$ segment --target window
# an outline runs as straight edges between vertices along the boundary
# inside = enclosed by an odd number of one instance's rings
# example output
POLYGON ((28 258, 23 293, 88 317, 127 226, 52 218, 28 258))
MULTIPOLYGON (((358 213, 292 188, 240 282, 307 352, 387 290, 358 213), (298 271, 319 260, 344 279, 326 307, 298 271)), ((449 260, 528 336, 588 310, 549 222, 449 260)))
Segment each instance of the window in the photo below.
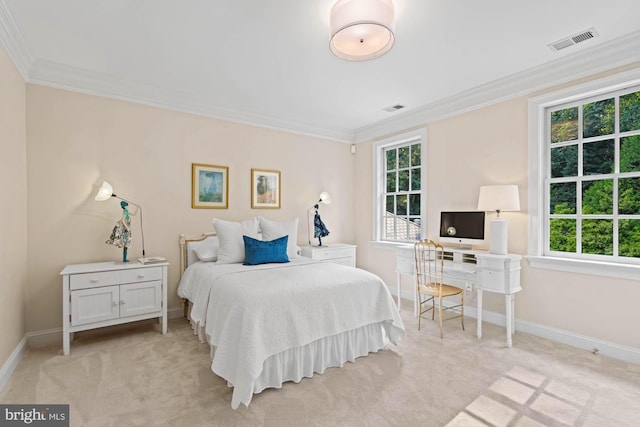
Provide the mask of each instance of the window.
POLYGON ((422 131, 403 135, 382 141, 374 145, 376 202, 374 203, 375 233, 375 240, 386 242, 413 242, 420 239, 425 234, 423 229, 426 198, 423 191, 424 164, 426 132, 422 131))
POLYGON ((570 97, 563 93, 552 94, 530 102, 530 121, 537 121, 531 125, 530 145, 532 158, 530 169, 531 215, 529 254, 533 256, 570 260, 588 261, 635 267, 640 267, 640 81, 636 80, 612 84, 594 82, 587 85, 591 88, 580 93, 578 87, 570 97))

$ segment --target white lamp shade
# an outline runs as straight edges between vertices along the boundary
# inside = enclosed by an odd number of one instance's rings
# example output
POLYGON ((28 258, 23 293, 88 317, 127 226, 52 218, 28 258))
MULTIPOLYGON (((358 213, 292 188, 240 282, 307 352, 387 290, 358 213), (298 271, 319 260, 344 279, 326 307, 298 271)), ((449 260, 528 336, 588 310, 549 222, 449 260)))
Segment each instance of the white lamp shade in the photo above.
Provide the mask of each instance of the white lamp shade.
POLYGON ((394 43, 393 25, 394 19, 394 6, 392 0, 340 0, 332 7, 330 15, 330 26, 331 34, 330 49, 337 56, 343 59, 355 61, 362 61, 377 58, 390 50, 394 43))
POLYGON ((490 186, 481 186, 478 201, 478 210, 483 211, 520 211, 519 194, 517 185, 494 185, 490 186))
POLYGON ((107 200, 112 197, 113 193, 113 188, 108 182, 104 181, 103 182, 96 195, 95 198, 96 201, 102 201, 107 200))
POLYGON ((324 191, 320 194, 319 198, 319 202, 325 204, 331 204, 331 198, 328 192, 324 191))

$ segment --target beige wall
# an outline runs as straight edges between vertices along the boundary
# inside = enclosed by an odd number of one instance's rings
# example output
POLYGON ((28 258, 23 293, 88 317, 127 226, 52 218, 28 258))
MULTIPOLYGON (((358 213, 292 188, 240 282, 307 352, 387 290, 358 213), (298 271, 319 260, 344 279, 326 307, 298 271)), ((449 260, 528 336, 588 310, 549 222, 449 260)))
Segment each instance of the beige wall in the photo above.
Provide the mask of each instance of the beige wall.
MULTIPOLYGON (((306 210, 316 202, 321 191, 329 191, 334 202, 321 208, 322 217, 331 233, 323 242, 354 242, 352 188, 355 161, 348 144, 232 123, 124 102, 27 84, 27 111, 29 206, 29 286, 27 296, 27 327, 30 332, 61 327, 61 282, 59 273, 66 264, 120 260, 121 250, 104 243, 121 214, 118 199, 98 203, 92 199, 103 178, 111 183, 115 193, 143 206, 146 256, 165 256, 170 261, 169 308, 181 306, 177 293, 179 260, 178 235, 182 233, 193 236, 212 229, 212 218, 245 219, 259 215, 276 220, 300 218, 298 243, 306 243, 306 210), (191 209, 191 166, 192 162, 229 166, 229 209, 191 209), (252 167, 282 171, 282 209, 250 209, 250 171, 252 167)), ((134 243, 130 250, 130 259, 139 258, 141 251, 138 219, 134 217, 134 243)))
POLYGON ((1 203, 0 214, 0 324, 2 328, 0 335, 0 367, 2 367, 26 333, 26 317, 25 294, 27 279, 27 185, 26 162, 25 109, 25 83, 3 48, 0 46, 0 199, 1 203))
MULTIPOLYGON (((67 264, 120 259, 120 250, 104 243, 120 213, 117 199, 96 203, 92 197, 103 178, 113 183, 116 193, 143 205, 147 256, 162 255, 170 260, 169 308, 178 307, 178 234, 195 235, 212 228, 211 218, 240 219, 261 215, 278 220, 300 217, 298 244, 306 243, 306 211, 316 200, 320 190, 330 191, 333 204, 322 208, 322 216, 332 233, 325 241, 358 243, 358 265, 380 275, 389 284, 395 284, 395 252, 372 246, 372 143, 359 144, 356 156, 350 154, 348 144, 259 128, 34 85, 25 85, 4 51, 0 50, 0 138, 4 152, 0 159, 0 195, 4 206, 0 214, 2 235, 0 319, 5 327, 0 337, 0 364, 4 363, 25 333, 59 328, 61 324, 61 286, 58 272, 67 264), (224 165, 230 168, 229 210, 195 210, 190 207, 191 162, 224 165), (250 205, 250 168, 282 170, 282 210, 251 210, 250 205)), ((436 230, 440 209, 474 209, 479 185, 506 182, 520 185, 522 212, 504 214, 509 222, 509 250, 525 255, 527 244, 527 98, 523 97, 428 124, 428 230, 436 230)), ((640 349, 640 338, 634 333, 633 302, 640 297, 640 289, 635 282, 529 268, 523 261, 523 290, 516 299, 516 311, 519 319, 640 349), (600 305, 603 282, 618 297, 612 304, 600 305)), ((496 312, 504 311, 501 297, 487 294, 485 307, 496 312)), ((139 222, 134 218, 134 243, 129 258, 140 256, 139 222)))
MULTIPOLYGON (((427 180, 428 210, 428 236, 436 237, 440 210, 474 210, 477 206, 479 186, 489 184, 518 184, 520 193, 521 211, 503 213, 509 224, 509 252, 526 255, 528 226, 527 220, 528 174, 528 98, 522 97, 424 125, 428 130, 428 176, 427 180)), ((516 296, 516 315, 518 319, 635 348, 640 348, 640 335, 637 331, 636 301, 640 299, 640 288, 637 281, 623 280, 531 268, 524 259, 522 265, 522 292, 516 296)), ((372 238, 372 143, 358 145, 356 185, 358 191, 355 215, 360 219, 356 224, 356 242, 359 246, 360 266, 378 273, 387 283, 396 284, 394 250, 376 248, 370 243, 372 238)), ((484 308, 504 314, 504 301, 502 295, 486 294, 484 308)), ((475 307, 475 294, 465 302, 475 307)), ((408 293, 410 284, 408 280, 402 286, 408 293)))

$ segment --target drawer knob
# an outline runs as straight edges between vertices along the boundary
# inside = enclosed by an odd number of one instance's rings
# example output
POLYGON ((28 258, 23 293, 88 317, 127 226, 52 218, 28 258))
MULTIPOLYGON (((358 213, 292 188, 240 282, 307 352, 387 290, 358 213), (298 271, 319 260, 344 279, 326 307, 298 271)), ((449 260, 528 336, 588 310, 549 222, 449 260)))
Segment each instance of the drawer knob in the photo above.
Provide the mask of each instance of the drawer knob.
POLYGON ((145 277, 145 275, 143 274, 138 274, 138 276, 136 277, 140 278, 140 279, 145 277))
POLYGON ((112 304, 114 307, 118 305, 116 301, 113 301, 112 304))
POLYGON ((125 304, 125 300, 120 300, 120 304, 124 305, 125 304))
POLYGON ((98 279, 92 279, 91 278, 90 283, 98 283, 98 279))

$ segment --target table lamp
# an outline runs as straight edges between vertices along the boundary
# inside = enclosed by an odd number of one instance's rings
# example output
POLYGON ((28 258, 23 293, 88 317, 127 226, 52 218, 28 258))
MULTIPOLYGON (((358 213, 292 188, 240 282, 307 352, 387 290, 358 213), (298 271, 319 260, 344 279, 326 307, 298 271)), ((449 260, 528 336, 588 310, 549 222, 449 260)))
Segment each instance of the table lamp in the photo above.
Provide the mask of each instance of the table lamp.
POLYGON ((519 195, 517 185, 491 185, 489 186, 481 186, 478 201, 478 210, 485 211, 496 211, 497 216, 490 221, 490 253, 495 254, 507 254, 508 238, 507 222, 500 215, 501 211, 520 211, 519 195))
POLYGON ((105 201, 113 197, 138 207, 140 214, 140 220, 142 252, 142 259, 145 259, 144 234, 143 230, 142 207, 138 204, 131 201, 123 198, 114 194, 112 185, 105 181, 104 180, 96 195, 94 199, 97 201, 105 201))
POLYGON ((314 237, 319 238, 319 246, 323 246, 322 245, 321 237, 326 237, 329 233, 321 219, 318 212, 319 204, 331 204, 331 198, 328 192, 323 191, 320 195, 317 203, 313 206, 307 210, 307 218, 308 230, 309 246, 311 246, 310 228, 309 215, 311 211, 315 209, 314 222, 314 237))

